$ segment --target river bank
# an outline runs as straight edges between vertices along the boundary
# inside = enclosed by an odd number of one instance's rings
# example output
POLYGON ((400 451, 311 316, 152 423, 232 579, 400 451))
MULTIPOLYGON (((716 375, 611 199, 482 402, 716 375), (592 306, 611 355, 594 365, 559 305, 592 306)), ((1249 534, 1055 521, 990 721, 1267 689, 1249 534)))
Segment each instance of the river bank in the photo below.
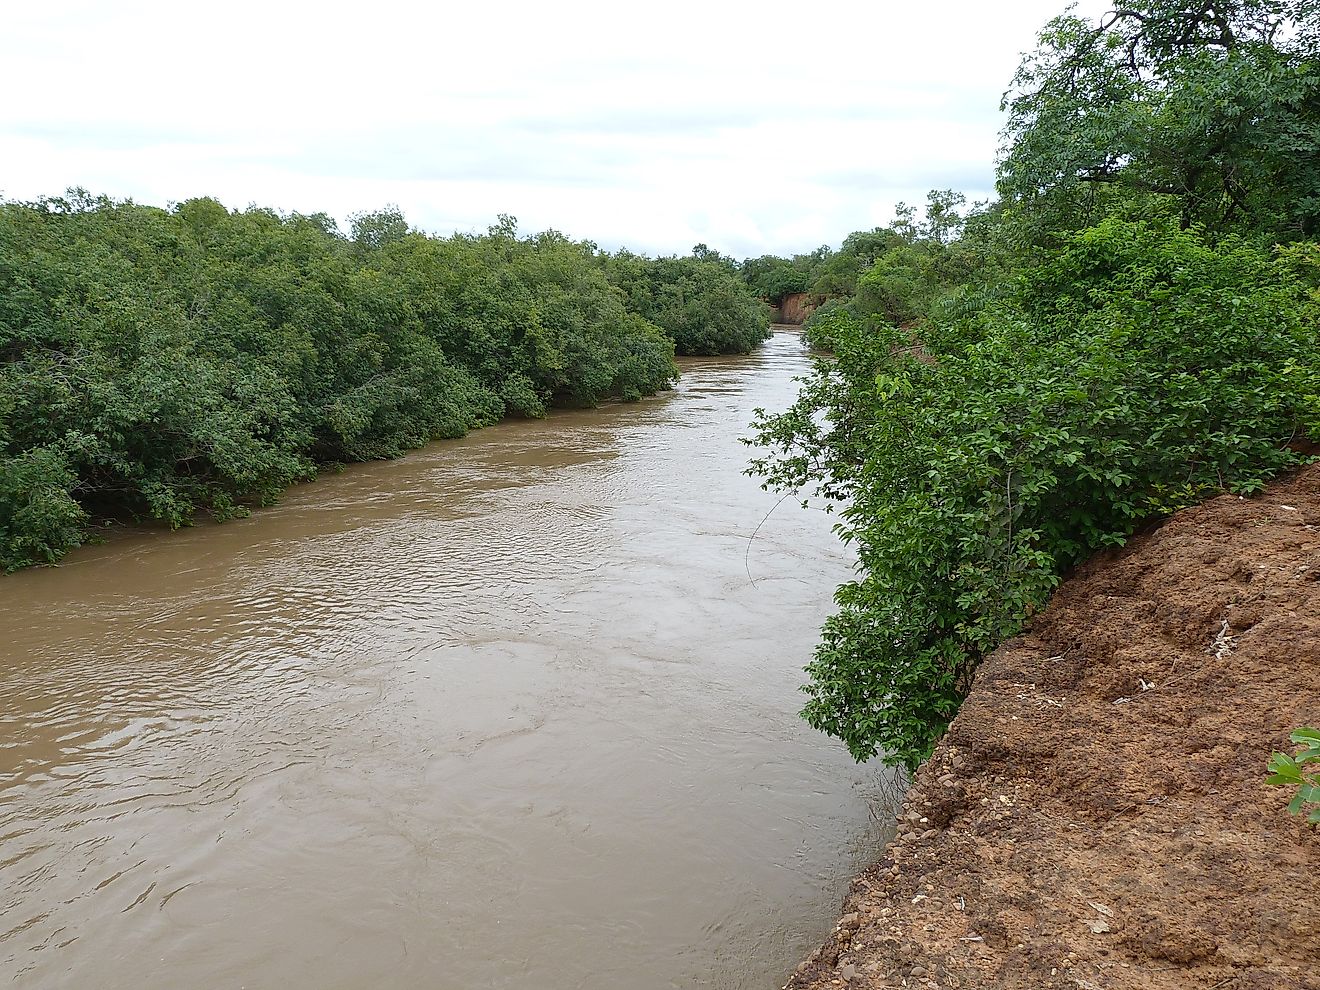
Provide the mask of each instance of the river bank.
POLYGON ((1270 751, 1286 748, 1290 729, 1320 721, 1320 466, 1311 466, 1251 499, 1226 496, 1177 514, 1156 530, 1088 563, 1064 583, 1029 631, 988 657, 958 718, 906 795, 897 835, 879 862, 855 880, 833 935, 792 976, 788 988, 867 987, 1291 990, 1320 987, 1320 936, 1314 916, 1320 835, 1285 811, 1289 793, 1262 784, 1270 751))

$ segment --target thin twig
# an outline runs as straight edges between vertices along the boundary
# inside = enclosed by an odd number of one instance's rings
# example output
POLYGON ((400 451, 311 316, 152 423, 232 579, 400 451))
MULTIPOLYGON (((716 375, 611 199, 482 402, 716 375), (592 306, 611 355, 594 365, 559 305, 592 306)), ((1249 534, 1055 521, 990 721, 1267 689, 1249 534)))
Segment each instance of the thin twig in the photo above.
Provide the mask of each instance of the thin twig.
POLYGON ((753 588, 757 588, 757 583, 751 574, 749 561, 752 542, 762 526, 785 499, 794 492, 785 492, 763 517, 748 537, 744 558, 745 569, 750 582, 753 588))

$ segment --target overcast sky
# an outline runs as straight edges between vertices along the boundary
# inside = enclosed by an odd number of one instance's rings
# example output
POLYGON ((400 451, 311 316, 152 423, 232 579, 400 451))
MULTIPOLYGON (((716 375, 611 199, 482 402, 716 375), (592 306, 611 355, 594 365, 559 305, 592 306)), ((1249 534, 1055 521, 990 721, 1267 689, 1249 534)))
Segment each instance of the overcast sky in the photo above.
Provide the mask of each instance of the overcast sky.
MULTIPOLYGON (((486 229, 500 212, 516 215, 524 232, 553 227, 575 237, 652 253, 685 253, 698 241, 738 256, 805 251, 892 219, 895 202, 921 203, 928 188, 954 187, 977 199, 991 193, 1001 94, 1039 27, 1064 8, 1063 0, 769 3, 675 2, 374 2, 295 4, 274 0, 213 3, 36 0, 7 6, 0 74, 0 194, 12 200, 57 194, 70 185, 157 205, 208 194, 233 207, 256 205, 336 216, 397 203, 413 225, 437 233, 486 229)), ((1111 5, 1084 0, 1081 11, 1095 14, 1111 5)))

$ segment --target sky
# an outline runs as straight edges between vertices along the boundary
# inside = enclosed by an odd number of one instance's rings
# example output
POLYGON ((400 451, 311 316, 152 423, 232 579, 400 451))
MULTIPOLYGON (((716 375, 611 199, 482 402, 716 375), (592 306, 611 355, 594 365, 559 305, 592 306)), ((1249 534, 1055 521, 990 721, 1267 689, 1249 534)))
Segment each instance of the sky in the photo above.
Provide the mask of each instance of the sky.
MULTIPOLYGON (((237 0, 212 4, 48 0, 11 5, 5 12, 6 49, 0 69, 0 195, 12 201, 59 194, 71 186, 160 206, 209 195, 235 209, 254 204, 282 212, 329 213, 345 228, 350 214, 397 204, 412 225, 432 233, 483 231, 502 213, 516 216, 523 233, 553 228, 572 237, 653 254, 685 253, 700 242, 736 257, 804 252, 892 220, 897 202, 922 203, 929 188, 957 188, 973 200, 991 196, 1003 92, 1040 27, 1064 9, 1065 0, 986 2, 695 2, 637 3, 359 0, 352 4, 237 0)), ((1112 5, 1083 0, 1078 12, 1094 16, 1112 5)))

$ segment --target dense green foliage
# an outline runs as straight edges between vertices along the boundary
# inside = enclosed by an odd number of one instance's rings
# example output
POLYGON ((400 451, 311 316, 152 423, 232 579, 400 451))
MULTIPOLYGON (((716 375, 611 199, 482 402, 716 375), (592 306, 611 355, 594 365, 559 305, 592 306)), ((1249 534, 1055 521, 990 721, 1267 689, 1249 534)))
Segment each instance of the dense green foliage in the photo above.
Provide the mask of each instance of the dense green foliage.
POLYGON ((1115 209, 1144 210, 1166 197, 1176 202, 1182 227, 1198 222, 1214 229, 1258 229, 1282 238, 1314 235, 1320 218, 1320 53, 1314 24, 1319 17, 1314 0, 1215 0, 1196 6, 1173 0, 1149 0, 1107 15, 1098 26, 1068 14, 1055 20, 1042 32, 1039 49, 1022 63, 1007 101, 1009 149, 1001 167, 1001 191, 1022 209, 1022 221, 1037 230, 1089 223, 1115 209))
POLYGON ((676 352, 685 355, 706 355, 748 353, 770 335, 767 309, 750 294, 733 264, 699 245, 693 256, 648 258, 625 252, 605 257, 605 270, 611 281, 622 290, 629 308, 662 329, 675 342, 676 352))
POLYGON ((915 209, 902 203, 897 206, 898 219, 891 227, 854 232, 846 238, 838 251, 822 246, 811 252, 786 258, 769 255, 748 259, 739 266, 738 272, 753 294, 777 307, 790 294, 807 293, 821 300, 847 300, 859 291, 859 280, 886 258, 892 264, 906 252, 909 264, 921 265, 932 246, 946 246, 964 226, 960 211, 965 204, 965 196, 952 190, 936 190, 928 194, 924 220, 917 219, 915 209))
POLYGON ((732 274, 717 279, 705 263, 635 261, 649 270, 647 306, 639 311, 607 277, 616 267, 611 257, 552 232, 520 238, 508 217, 484 236, 429 237, 411 230, 396 209, 355 216, 347 239, 326 216, 280 216, 261 208, 232 213, 211 199, 189 200, 168 211, 74 193, 65 198, 0 204, 0 569, 53 560, 86 538, 91 525, 106 519, 156 519, 177 527, 203 511, 222 519, 269 500, 322 463, 390 457, 439 437, 455 437, 507 415, 541 416, 553 405, 590 405, 612 398, 632 400, 670 385, 676 336, 685 349, 747 350, 765 325, 757 303, 732 274), (700 319, 722 320, 722 336, 702 337, 700 319), (669 337, 647 317, 674 323, 669 337))
POLYGON ((813 281, 813 266, 802 256, 792 260, 769 255, 748 259, 742 265, 741 274, 751 291, 771 304, 777 306, 789 295, 808 291, 813 281))
POLYGON ((1141 521, 1224 488, 1247 493, 1299 457, 1285 446, 1306 426, 1320 426, 1317 308, 1299 271, 1320 272, 1317 253, 1294 251, 1275 259, 1237 240, 1212 248, 1172 223, 1135 223, 1112 219, 1072 236, 1050 263, 1022 275, 1013 294, 968 317, 923 325, 919 349, 906 329, 863 327, 848 316, 834 321, 835 361, 822 361, 793 410, 762 421, 760 440, 776 450, 760 467, 772 484, 790 489, 820 484, 820 493, 842 502, 845 533, 857 546, 864 577, 842 589, 811 671, 810 721, 842 738, 861 759, 881 749, 910 763, 927 750, 955 710, 977 658, 1011 634, 1052 589, 1059 573, 1099 548, 1120 544, 1141 521))
POLYGON ((841 588, 809 673, 807 720, 846 742, 853 754, 913 766, 926 755, 956 710, 980 657, 1023 627, 1066 570, 1100 548, 1120 545, 1143 522, 1221 491, 1249 493, 1303 457, 1296 440, 1320 436, 1320 248, 1309 238, 1320 181, 1311 142, 1320 121, 1313 39, 1317 4, 1214 3, 1191 9, 1152 0, 1092 28, 1068 15, 1050 24, 1016 80, 1001 171, 1001 201, 960 218, 948 193, 933 193, 924 223, 902 213, 889 242, 847 292, 819 310, 808 331, 835 354, 819 363, 790 411, 758 417, 755 440, 768 451, 754 466, 772 488, 809 491, 839 505, 841 534, 859 551, 859 578, 841 588), (1250 60, 1254 89, 1233 88, 1240 59, 1250 60), (1210 128, 1216 152, 1194 144, 1210 128), (1227 100, 1231 89, 1253 109, 1227 100))

